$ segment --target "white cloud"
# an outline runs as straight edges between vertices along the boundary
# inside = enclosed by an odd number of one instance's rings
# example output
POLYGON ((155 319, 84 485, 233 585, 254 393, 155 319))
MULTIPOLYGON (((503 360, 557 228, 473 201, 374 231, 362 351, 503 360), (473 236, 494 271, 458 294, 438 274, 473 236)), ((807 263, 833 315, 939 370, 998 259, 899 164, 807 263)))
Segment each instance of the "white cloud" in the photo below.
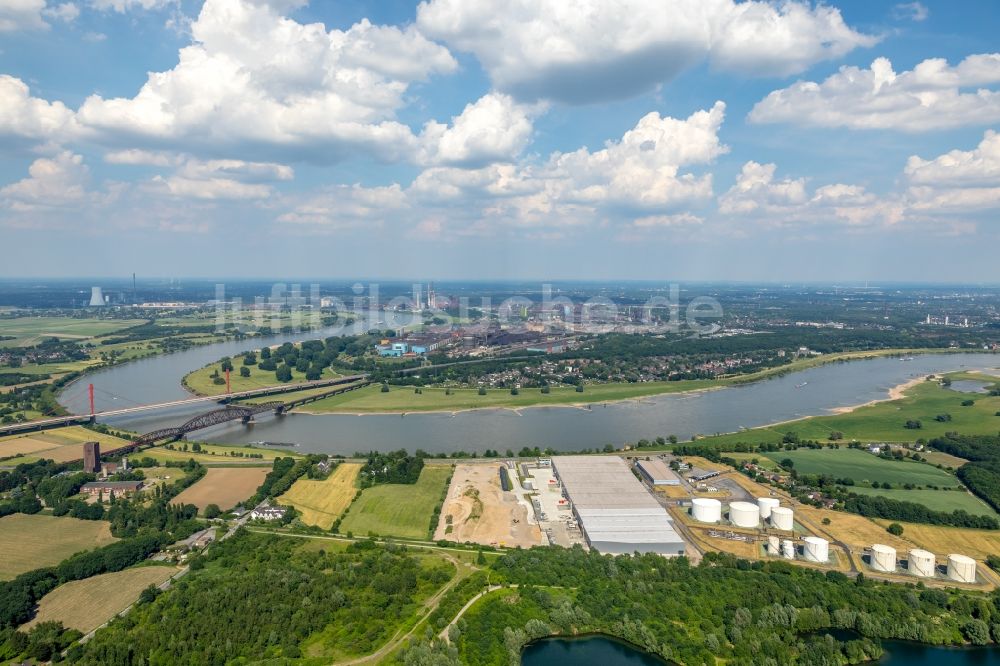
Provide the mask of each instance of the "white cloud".
POLYGON ((155 176, 153 182, 156 186, 164 188, 172 196, 186 198, 212 200, 225 199, 263 199, 271 196, 274 191, 271 183, 277 181, 287 181, 293 178, 294 172, 289 166, 273 163, 249 162, 238 160, 217 160, 203 161, 195 159, 188 159, 169 177, 155 176))
POLYGON ((41 141, 60 140, 74 129, 74 113, 59 101, 51 103, 31 96, 29 87, 20 79, 6 75, 0 75, 0 141, 11 139, 41 141))
POLYGON ((331 186, 316 194, 299 201, 290 200, 290 210, 278 216, 279 222, 301 226, 312 230, 323 229, 329 230, 363 226, 380 226, 387 215, 396 215, 410 206, 402 189, 398 184, 369 188, 356 184, 331 186))
POLYGON ((166 146, 191 152, 220 153, 239 148, 242 154, 331 161, 362 151, 379 159, 394 160, 415 154, 418 138, 394 117, 411 83, 440 72, 453 71, 457 65, 446 49, 423 38, 413 27, 402 28, 375 26, 364 20, 345 31, 326 31, 322 24, 304 25, 279 15, 273 7, 248 0, 207 0, 192 27, 193 44, 180 50, 179 63, 171 71, 152 73, 135 98, 106 99, 95 95, 88 98, 78 112, 79 121, 100 141, 149 148, 166 146))
POLYGON ((168 152, 159 152, 136 149, 123 150, 110 152, 104 155, 104 161, 108 163, 122 165, 134 165, 155 166, 164 167, 177 165, 182 162, 180 157, 168 152))
POLYGON ((783 76, 800 72, 817 62, 842 56, 857 47, 875 45, 877 38, 851 30, 835 8, 789 0, 779 5, 763 1, 705 0, 627 0, 611 3, 600 0, 485 0, 477 3, 464 0, 426 0, 418 7, 417 24, 423 33, 477 56, 497 88, 521 99, 553 99, 570 103, 583 103, 628 97, 648 90, 707 58, 718 68, 755 76, 783 76))
POLYGON ((800 125, 862 129, 893 129, 912 132, 1000 122, 1000 92, 982 88, 965 93, 966 89, 1000 82, 1000 54, 971 55, 953 68, 943 59, 927 59, 910 71, 895 73, 888 58, 877 58, 868 69, 844 67, 821 83, 801 81, 787 88, 772 92, 755 106, 749 116, 750 122, 761 123, 785 122, 800 125))
POLYGON ((970 212, 1000 209, 1000 135, 993 131, 987 131, 983 139, 973 151, 954 150, 930 160, 925 160, 917 156, 910 157, 904 170, 904 174, 910 186, 907 193, 910 205, 914 210, 930 214, 945 212, 966 211, 970 212))
POLYGON ((497 93, 488 93, 475 102, 468 104, 460 115, 453 118, 451 127, 432 121, 426 124, 421 135, 422 149, 421 162, 431 164, 444 164, 474 166, 496 161, 508 161, 520 154, 531 138, 533 129, 528 108, 515 102, 510 96, 497 93))
POLYGON ((68 23, 72 22, 79 17, 80 11, 76 4, 72 2, 65 2, 60 4, 47 7, 43 10, 43 14, 47 17, 68 23))
POLYGON ((118 13, 124 13, 134 10, 157 10, 172 5, 177 4, 178 0, 90 0, 91 6, 100 11, 114 11, 118 13))
POLYGON ((29 177, 6 186, 0 189, 0 206, 10 211, 24 213, 64 209, 81 204, 92 197, 86 188, 89 178, 89 170, 83 162, 82 156, 67 151, 63 151, 51 158, 41 158, 34 161, 29 168, 29 177))
POLYGON ((880 199, 860 185, 832 184, 819 187, 810 193, 805 178, 775 180, 776 164, 745 163, 733 187, 717 199, 719 213, 732 219, 751 221, 767 226, 831 224, 846 224, 851 226, 895 224, 902 219, 903 212, 898 202, 890 199, 880 199))
POLYGON ((895 5, 892 13, 894 18, 901 20, 910 20, 916 22, 921 22, 925 20, 929 17, 929 10, 925 5, 920 2, 909 2, 895 5))
POLYGON ((27 30, 43 30, 49 27, 41 16, 46 4, 45 0, 4 0, 0 5, 0 32, 9 32, 27 30))

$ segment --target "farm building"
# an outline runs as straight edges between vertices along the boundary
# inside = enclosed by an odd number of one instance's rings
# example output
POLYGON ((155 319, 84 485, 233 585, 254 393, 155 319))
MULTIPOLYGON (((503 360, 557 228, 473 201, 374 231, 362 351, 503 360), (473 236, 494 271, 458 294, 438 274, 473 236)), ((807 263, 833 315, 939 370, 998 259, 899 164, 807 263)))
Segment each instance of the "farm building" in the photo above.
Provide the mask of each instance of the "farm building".
POLYGON ((95 495, 104 494, 110 496, 112 493, 117 496, 129 495, 138 491, 142 488, 143 483, 140 481, 98 481, 86 483, 81 487, 81 492, 95 495))
POLYGON ((624 460, 616 456, 561 456, 553 460, 553 469, 561 484, 590 547, 602 553, 625 554, 636 552, 650 552, 670 556, 684 555, 685 543, 675 530, 667 512, 635 477, 624 460))
POLYGON ((637 468, 644 478, 651 484, 655 486, 670 486, 679 485, 680 481, 679 477, 665 464, 660 459, 653 459, 651 460, 641 460, 637 462, 637 468))

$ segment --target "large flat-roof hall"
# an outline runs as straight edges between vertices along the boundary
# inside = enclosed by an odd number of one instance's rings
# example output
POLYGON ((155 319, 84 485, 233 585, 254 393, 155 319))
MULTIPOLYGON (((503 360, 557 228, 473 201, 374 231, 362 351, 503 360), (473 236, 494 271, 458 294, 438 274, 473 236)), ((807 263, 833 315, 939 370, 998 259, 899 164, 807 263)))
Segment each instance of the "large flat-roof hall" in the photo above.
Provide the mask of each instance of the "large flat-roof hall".
POLYGON ((618 554, 638 552, 645 553, 649 552, 672 556, 684 555, 685 543, 674 529, 668 513, 636 478, 622 458, 615 456, 559 456, 552 459, 554 469, 590 547, 602 553, 618 554))

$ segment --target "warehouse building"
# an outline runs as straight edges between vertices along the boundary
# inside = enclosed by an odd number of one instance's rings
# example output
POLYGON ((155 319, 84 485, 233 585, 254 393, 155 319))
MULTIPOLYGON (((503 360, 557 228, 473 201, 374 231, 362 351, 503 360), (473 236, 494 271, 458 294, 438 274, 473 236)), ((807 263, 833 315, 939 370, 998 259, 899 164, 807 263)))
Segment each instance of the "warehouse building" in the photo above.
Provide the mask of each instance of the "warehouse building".
POLYGON ((674 529, 670 518, 666 511, 632 473, 628 465, 622 458, 614 456, 558 456, 552 462, 554 473, 561 483, 589 546, 599 552, 611 554, 656 553, 668 556, 676 556, 685 554, 685 543, 674 529))
POLYGON ((641 460, 637 462, 637 468, 642 475, 651 485, 658 486, 674 486, 680 484, 680 479, 661 459, 653 459, 651 460, 641 460))

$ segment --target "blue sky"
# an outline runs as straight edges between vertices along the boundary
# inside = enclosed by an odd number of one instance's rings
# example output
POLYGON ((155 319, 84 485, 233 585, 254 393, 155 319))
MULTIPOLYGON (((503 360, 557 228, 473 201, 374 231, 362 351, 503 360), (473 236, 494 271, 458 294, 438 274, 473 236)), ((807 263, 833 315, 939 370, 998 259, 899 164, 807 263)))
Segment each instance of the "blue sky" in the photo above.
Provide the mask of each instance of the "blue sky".
POLYGON ((1000 91, 1000 11, 994 2, 884 2, 649 1, 467 0, 312 2, 294 0, 6 0, 0 7, 0 234, 4 250, 0 276, 90 275, 371 277, 436 279, 891 280, 999 282, 995 256, 1000 245, 1000 91))

